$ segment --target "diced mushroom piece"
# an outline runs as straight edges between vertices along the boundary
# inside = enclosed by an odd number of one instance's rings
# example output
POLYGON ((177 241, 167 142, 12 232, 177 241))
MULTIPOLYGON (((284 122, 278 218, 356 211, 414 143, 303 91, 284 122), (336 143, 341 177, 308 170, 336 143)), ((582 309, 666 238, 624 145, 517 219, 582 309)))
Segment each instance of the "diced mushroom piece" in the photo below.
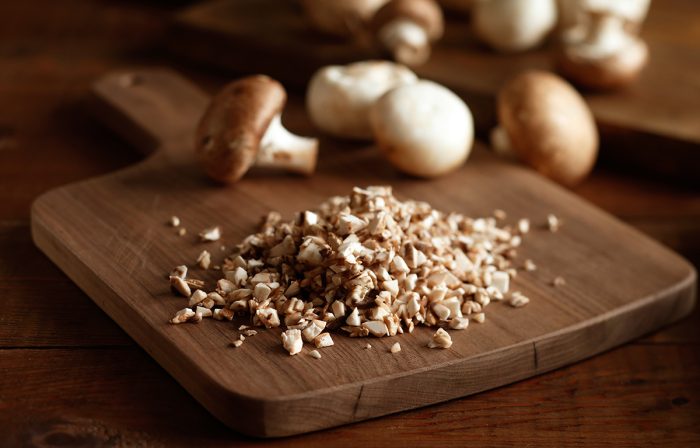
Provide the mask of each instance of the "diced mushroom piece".
POLYGON ((346 308, 345 304, 339 300, 335 300, 331 306, 331 308, 333 313, 336 318, 341 318, 345 316, 346 308))
POLYGON ((440 328, 433 335, 431 340, 428 344, 428 348, 436 348, 445 349, 450 348, 452 344, 452 340, 450 335, 444 329, 440 328))
POLYGON ((526 305, 530 302, 530 299, 518 291, 514 291, 511 295, 510 299, 508 303, 514 308, 518 308, 522 307, 526 305))
POLYGON ((211 309, 200 306, 197 306, 195 312, 195 317, 197 317, 200 319, 206 317, 211 317, 213 313, 211 309))
POLYGON ((463 330, 467 328, 469 324, 469 319, 465 317, 454 317, 454 318, 450 320, 449 325, 450 328, 456 330, 463 330))
POLYGON ((185 308, 178 311, 175 315, 169 322, 173 324, 178 324, 186 322, 190 320, 195 316, 195 312, 189 308, 185 308))
POLYGON ((344 236, 355 233, 367 226, 367 222, 351 214, 341 214, 338 221, 338 226, 337 230, 339 235, 344 236))
POLYGON ((492 274, 492 285, 502 294, 506 294, 509 289, 509 285, 510 277, 507 272, 501 271, 497 271, 492 274))
POLYGON ((205 270, 208 269, 211 263, 211 255, 209 251, 203 250, 199 255, 197 258, 196 262, 198 266, 205 270))
POLYGON ((321 359, 322 356, 318 350, 314 349, 309 352, 309 355, 315 359, 321 359))
POLYGON ((386 325, 383 321, 375 320, 371 320, 365 322, 361 324, 362 327, 367 329, 370 334, 376 337, 382 337, 388 335, 388 330, 386 325))
POLYGON ((170 272, 169 277, 178 277, 184 280, 186 277, 188 270, 187 266, 183 265, 181 265, 176 267, 170 272))
POLYGON ((295 355, 301 352, 303 346, 303 342, 300 330, 296 329, 289 329, 282 333, 281 336, 282 342, 284 349, 288 351, 290 356, 295 355))
POLYGON ((215 226, 205 229, 199 233, 199 237, 202 242, 209 242, 218 241, 221 237, 221 229, 219 226, 215 226))
POLYGON ((316 348, 321 348, 328 347, 334 345, 333 339, 329 333, 325 332, 318 335, 313 339, 313 342, 316 348))
POLYGON ((280 326, 280 320, 276 309, 272 308, 266 308, 262 309, 257 309, 255 313, 256 318, 267 328, 275 328, 280 326))
POLYGON ((395 354, 401 351, 401 346, 399 342, 396 342, 391 346, 390 351, 393 354, 395 354))
POLYGON ((351 326, 360 326, 361 324, 361 320, 359 314, 359 310, 355 307, 346 319, 345 324, 351 326))
POLYGON ((170 284, 172 289, 184 297, 190 297, 192 293, 190 288, 188 284, 180 277, 176 276, 170 276, 170 284))
POLYGON ((325 328, 327 324, 324 320, 313 319, 307 327, 303 329, 302 333, 303 339, 307 342, 312 342, 316 336, 322 333, 325 328))
POLYGON ((190 307, 194 307, 202 303, 207 297, 207 293, 204 291, 197 289, 190 297, 190 299, 188 305, 190 307))
POLYGON ((252 165, 277 168, 309 175, 315 170, 319 142, 315 139, 300 137, 292 134, 283 127, 281 121, 281 112, 286 102, 286 92, 280 83, 264 75, 256 75, 240 79, 229 84, 216 95, 202 117, 197 130, 196 151, 205 170, 210 177, 218 182, 231 183, 238 181, 252 165))

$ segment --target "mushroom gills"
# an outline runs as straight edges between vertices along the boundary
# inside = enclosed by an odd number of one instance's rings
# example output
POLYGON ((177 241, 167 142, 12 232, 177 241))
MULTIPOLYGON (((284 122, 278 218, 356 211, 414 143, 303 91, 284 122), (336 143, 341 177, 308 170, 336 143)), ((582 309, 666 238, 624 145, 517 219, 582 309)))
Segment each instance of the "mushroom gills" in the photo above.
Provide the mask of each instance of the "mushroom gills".
POLYGON ((378 37, 380 41, 392 54, 393 58, 399 62, 409 65, 415 65, 423 63, 430 57, 430 48, 429 41, 426 30, 413 20, 407 19, 398 19, 388 23, 379 30, 378 37))
POLYGON ((318 139, 298 136, 288 131, 281 123, 281 114, 277 114, 271 121, 261 140, 260 147, 255 164, 256 166, 276 168, 307 175, 312 174, 315 170, 318 148, 318 139))

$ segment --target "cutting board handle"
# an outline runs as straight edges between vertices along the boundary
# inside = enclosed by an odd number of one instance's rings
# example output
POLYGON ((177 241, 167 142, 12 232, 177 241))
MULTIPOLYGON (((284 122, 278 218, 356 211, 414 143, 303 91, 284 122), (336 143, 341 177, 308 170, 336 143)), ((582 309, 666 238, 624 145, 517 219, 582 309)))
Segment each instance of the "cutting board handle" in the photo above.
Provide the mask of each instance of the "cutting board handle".
POLYGON ((138 69, 110 73, 97 80, 92 87, 91 105, 95 114, 110 127, 145 153, 150 153, 159 148, 191 148, 190 144, 182 145, 183 141, 192 142, 195 128, 209 101, 209 96, 183 77, 168 69, 138 69))

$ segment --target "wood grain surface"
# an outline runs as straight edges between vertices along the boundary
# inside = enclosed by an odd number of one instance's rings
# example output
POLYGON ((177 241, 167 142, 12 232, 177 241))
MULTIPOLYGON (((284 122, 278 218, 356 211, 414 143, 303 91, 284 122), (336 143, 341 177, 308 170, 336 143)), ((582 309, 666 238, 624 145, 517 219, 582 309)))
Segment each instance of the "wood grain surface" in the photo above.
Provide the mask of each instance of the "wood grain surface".
MULTIPOLYGON (((477 148, 469 163, 453 174, 431 182, 399 176, 382 160, 375 147, 345 147, 331 140, 323 140, 318 173, 307 179, 253 171, 236 185, 221 189, 205 178, 195 161, 192 146, 195 125, 209 98, 181 77, 167 70, 141 70, 108 74, 95 83, 93 109, 112 126, 144 149, 158 148, 146 161, 121 172, 54 190, 36 200, 32 209, 32 232, 35 243, 104 310, 213 414, 236 430, 255 436, 282 436, 316 430, 443 401, 506 384, 577 361, 627 341, 686 315, 694 307, 695 270, 680 257, 546 180, 517 165, 508 164, 477 148), (317 362, 306 356, 289 357, 280 346, 278 330, 264 331, 234 351, 230 346, 238 324, 207 322, 203 325, 172 326, 166 322, 185 302, 173 297, 163 276, 176 265, 193 261, 204 246, 214 253, 217 265, 225 255, 219 244, 233 245, 255 229, 256 222, 270 209, 290 217, 294 211, 312 208, 330 195, 348 193, 354 185, 392 184, 398 196, 426 200, 439 209, 486 217, 496 208, 532 220, 536 230, 527 238, 522 251, 539 265, 537 272, 521 274, 514 285, 534 302, 521 310, 495 305, 488 315, 488 323, 453 335, 453 349, 433 352, 425 347, 432 332, 423 328, 405 336, 372 340, 373 350, 364 350, 365 341, 340 336, 317 362), (224 241, 207 245, 197 244, 197 232, 214 224, 224 227, 224 241), (545 215, 554 212, 566 223, 555 235, 544 228, 545 215), (181 237, 165 224, 169 216, 178 215, 191 236, 181 237), (388 348, 399 339, 403 343, 401 354, 391 355, 388 348), (551 281, 558 275, 567 279, 566 287, 554 288, 551 281)), ((213 287, 215 272, 194 272, 213 287)))
MULTIPOLYGON (((29 0, 21 2, 0 2, 0 140, 0 302, 4 305, 0 320, 0 446, 304 446, 466 446, 651 446, 695 447, 700 443, 700 310, 697 306, 689 318, 593 358, 504 387, 440 404, 296 437, 264 441, 246 438, 220 424, 34 246, 28 229, 29 205, 42 191, 105 173, 138 162, 143 156, 95 122, 82 105, 93 80, 108 70, 153 63, 179 64, 159 50, 166 39, 166 22, 173 9, 172 2, 115 2, 103 0, 29 0)), ((700 261, 700 196, 695 190, 597 166, 592 176, 576 189, 576 193, 689 257, 697 266, 700 261)), ((211 93, 228 79, 192 65, 179 66, 211 93)), ((300 96, 292 94, 288 110, 289 127, 302 134, 313 132, 303 116, 300 96)))
MULTIPOLYGON (((688 95, 700 87, 700 36, 697 25, 700 13, 694 0, 666 0, 663 8, 660 2, 654 2, 642 34, 649 44, 651 61, 637 82, 625 89, 614 92, 584 94, 603 133, 603 159, 612 164, 629 169, 644 167, 647 171, 675 179, 696 182, 700 166, 700 94, 688 95)), ((372 47, 320 35, 309 28, 295 3, 283 0, 211 0, 186 9, 175 18, 168 45, 176 54, 236 73, 265 72, 287 83, 305 87, 314 71, 323 66, 380 57, 372 47)), ((474 113, 477 131, 484 135, 495 125, 495 94, 505 81, 527 68, 554 69, 550 47, 517 54, 503 55, 488 50, 474 39, 466 18, 459 16, 448 20, 445 37, 436 45, 429 62, 414 69, 419 76, 442 83, 463 96, 474 113)))

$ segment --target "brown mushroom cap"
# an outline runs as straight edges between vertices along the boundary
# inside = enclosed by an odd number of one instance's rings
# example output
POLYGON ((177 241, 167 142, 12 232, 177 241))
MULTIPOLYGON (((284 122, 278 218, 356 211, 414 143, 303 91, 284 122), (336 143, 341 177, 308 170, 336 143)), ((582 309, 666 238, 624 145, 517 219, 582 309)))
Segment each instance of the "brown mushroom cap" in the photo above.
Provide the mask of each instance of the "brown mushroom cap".
POLYGON ((413 21, 424 29, 430 41, 438 40, 442 36, 444 29, 444 23, 442 11, 438 4, 433 0, 391 0, 376 12, 371 22, 370 26, 374 33, 379 32, 383 26, 397 19, 405 19, 413 21))
POLYGON ((546 176, 564 185, 573 186, 585 177, 593 167, 597 155, 598 145, 598 132, 592 115, 585 101, 573 87, 561 78, 551 73, 533 70, 522 73, 507 83, 498 94, 497 104, 499 121, 509 137, 511 148, 518 157, 546 176))
POLYGON ((263 75, 254 75, 237 80, 225 86, 213 99, 201 119, 197 129, 195 146, 197 154, 207 174, 217 181, 228 183, 238 181, 256 160, 262 138, 274 117, 281 112, 286 102, 286 93, 282 85, 273 79, 263 75))
POLYGON ((631 46, 626 50, 607 57, 594 59, 581 57, 573 49, 565 47, 559 50, 556 55, 556 62, 558 70, 567 78, 578 85, 597 90, 615 89, 632 83, 638 77, 649 58, 648 46, 638 37, 631 46))

